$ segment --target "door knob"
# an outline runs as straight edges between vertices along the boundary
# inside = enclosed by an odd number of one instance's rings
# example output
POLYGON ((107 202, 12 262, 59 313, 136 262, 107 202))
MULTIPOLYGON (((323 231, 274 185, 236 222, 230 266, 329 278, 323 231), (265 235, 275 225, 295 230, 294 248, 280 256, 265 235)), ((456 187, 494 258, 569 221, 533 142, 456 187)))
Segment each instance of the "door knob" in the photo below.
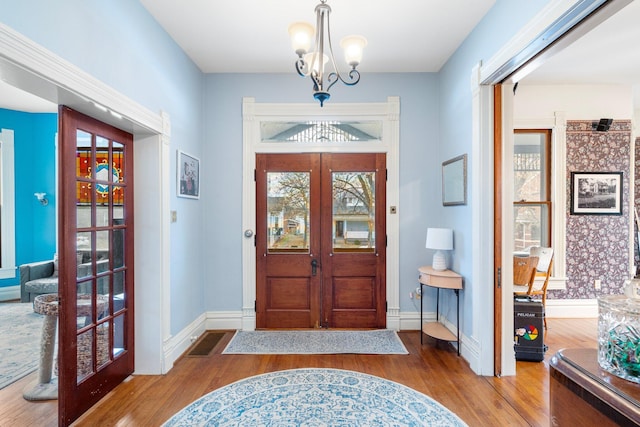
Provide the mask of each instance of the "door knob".
POLYGON ((316 258, 311 261, 312 271, 312 276, 316 276, 317 274, 317 269, 319 265, 319 264, 316 258))

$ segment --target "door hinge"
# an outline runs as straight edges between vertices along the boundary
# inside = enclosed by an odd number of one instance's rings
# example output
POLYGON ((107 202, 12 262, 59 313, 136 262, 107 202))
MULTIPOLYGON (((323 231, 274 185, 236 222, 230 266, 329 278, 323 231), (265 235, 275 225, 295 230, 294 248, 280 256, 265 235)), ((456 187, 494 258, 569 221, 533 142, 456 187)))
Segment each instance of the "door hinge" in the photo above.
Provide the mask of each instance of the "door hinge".
POLYGON ((388 312, 388 302, 385 302, 385 312, 388 312))
POLYGON ((254 300, 254 312, 258 313, 257 312, 257 300, 254 300))
POLYGON ((388 235, 386 235, 385 238, 385 247, 388 247, 388 235))
POLYGON ((257 235, 254 234, 254 247, 257 247, 257 235))
POLYGON ((258 181, 257 180, 257 171, 258 170, 254 169, 254 182, 258 181))
POLYGON ((497 270, 497 288, 500 289, 501 287, 501 267, 498 267, 497 270))
POLYGON ((386 168, 385 173, 385 181, 388 181, 388 171, 386 168))

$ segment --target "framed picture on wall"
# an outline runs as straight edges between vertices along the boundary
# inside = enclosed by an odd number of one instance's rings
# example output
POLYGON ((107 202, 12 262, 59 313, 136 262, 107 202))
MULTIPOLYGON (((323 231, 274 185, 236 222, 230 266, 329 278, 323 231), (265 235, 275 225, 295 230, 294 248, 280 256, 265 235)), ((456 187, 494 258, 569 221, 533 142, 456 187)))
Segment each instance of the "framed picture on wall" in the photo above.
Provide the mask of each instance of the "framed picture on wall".
POLYGON ((177 153, 177 196, 188 198, 199 199, 199 193, 200 187, 199 183, 200 179, 200 174, 199 159, 195 157, 178 150, 177 153))
POLYGON ((466 183, 467 173, 467 155, 464 154, 446 161, 442 163, 442 190, 443 206, 464 205, 467 203, 467 187, 466 183))
POLYGON ((623 172, 571 172, 571 202, 570 213, 573 215, 583 214, 592 215, 622 215, 622 182, 623 172))

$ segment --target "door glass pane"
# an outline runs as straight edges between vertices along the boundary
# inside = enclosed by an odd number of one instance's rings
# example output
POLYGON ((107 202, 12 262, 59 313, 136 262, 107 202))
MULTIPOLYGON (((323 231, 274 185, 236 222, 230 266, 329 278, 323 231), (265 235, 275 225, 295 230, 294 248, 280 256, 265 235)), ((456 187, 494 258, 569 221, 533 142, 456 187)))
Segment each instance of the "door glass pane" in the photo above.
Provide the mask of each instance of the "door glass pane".
POLYGON ((77 269, 77 277, 84 277, 91 274, 91 270, 87 269, 85 264, 90 262, 92 258, 92 232, 78 232, 76 239, 77 244, 76 253, 77 257, 76 261, 77 269))
POLYGON ((114 359, 125 350, 125 329, 124 329, 126 314, 122 314, 114 317, 114 336, 113 355, 114 359))
POLYGON ((97 346, 97 365, 99 369, 106 364, 110 360, 109 349, 109 326, 110 322, 105 322, 97 326, 96 330, 97 338, 96 342, 97 346))
POLYGON ((97 260, 107 260, 108 262, 109 256, 109 251, 110 247, 109 240, 109 233, 108 229, 103 231, 96 231, 96 252, 97 260))
POLYGON ((91 134, 81 130, 77 130, 76 135, 77 158, 76 159, 76 176, 79 178, 91 178, 91 172, 92 170, 91 165, 93 164, 92 155, 92 136, 91 134))
POLYGON ((77 382, 79 383, 88 376, 93 373, 93 330, 91 329, 77 335, 77 382))
POLYGON ((333 248, 337 251, 373 252, 375 248, 375 172, 332 172, 333 201, 333 248))
POLYGON ((267 252, 309 252, 309 234, 310 208, 309 204, 310 190, 310 172, 267 172, 267 252))

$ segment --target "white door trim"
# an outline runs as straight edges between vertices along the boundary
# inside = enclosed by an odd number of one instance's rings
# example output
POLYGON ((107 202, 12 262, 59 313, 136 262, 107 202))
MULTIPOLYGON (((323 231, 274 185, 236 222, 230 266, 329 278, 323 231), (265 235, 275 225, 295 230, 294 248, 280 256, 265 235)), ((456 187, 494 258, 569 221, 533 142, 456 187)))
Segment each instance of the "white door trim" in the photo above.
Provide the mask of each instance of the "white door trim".
POLYGON ((146 220, 137 222, 135 235, 136 279, 135 374, 162 374, 170 369, 173 361, 165 356, 164 348, 170 337, 170 298, 169 252, 170 222, 169 185, 170 167, 169 158, 170 124, 168 115, 154 113, 76 66, 48 50, 4 24, 0 23, 0 76, 10 84, 57 104, 65 104, 83 113, 121 128, 134 134, 135 215, 146 220), (115 124, 109 113, 100 112, 89 102, 95 102, 122 116, 115 124))
MULTIPOLYGON (((253 98, 243 98, 243 182, 242 233, 248 230, 255 233, 255 187, 254 174, 256 153, 319 152, 345 153, 350 152, 382 152, 387 153, 387 265, 387 328, 400 330, 399 259, 399 213, 390 214, 391 206, 398 208, 399 182, 399 125, 400 103, 399 97, 388 97, 387 102, 383 103, 349 104, 330 104, 320 108, 315 104, 288 104, 256 103, 253 98), (347 143, 332 143, 328 144, 312 143, 261 143, 260 125, 261 121, 301 121, 303 120, 380 120, 383 124, 383 133, 382 142, 347 143)), ((255 330, 256 268, 254 237, 244 237, 242 248, 243 283, 242 330, 255 330)))

